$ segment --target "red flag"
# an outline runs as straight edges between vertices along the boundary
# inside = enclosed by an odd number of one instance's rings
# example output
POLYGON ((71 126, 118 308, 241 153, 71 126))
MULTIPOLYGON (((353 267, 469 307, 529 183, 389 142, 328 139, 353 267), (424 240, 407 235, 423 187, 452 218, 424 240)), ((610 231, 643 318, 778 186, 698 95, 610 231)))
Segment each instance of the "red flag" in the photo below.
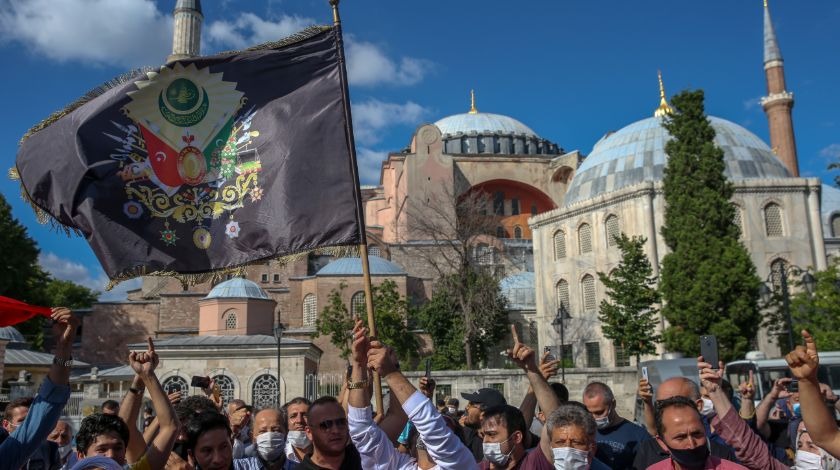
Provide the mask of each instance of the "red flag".
POLYGON ((50 318, 51 314, 51 308, 31 305, 25 303, 8 297, 0 296, 0 327, 11 326, 25 321, 37 315, 41 315, 50 318))

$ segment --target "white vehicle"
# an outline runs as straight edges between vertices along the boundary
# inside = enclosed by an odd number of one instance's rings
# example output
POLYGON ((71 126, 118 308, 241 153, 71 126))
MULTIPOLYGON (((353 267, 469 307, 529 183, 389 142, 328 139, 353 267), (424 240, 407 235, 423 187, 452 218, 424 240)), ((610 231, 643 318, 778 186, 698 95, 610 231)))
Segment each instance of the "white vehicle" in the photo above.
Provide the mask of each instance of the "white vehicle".
MULTIPOLYGON (((757 404, 772 388, 776 379, 792 376, 785 360, 781 358, 777 359, 749 358, 752 354, 748 354, 748 359, 733 361, 725 365, 725 378, 737 389, 738 384, 749 380, 749 372, 754 371, 756 393, 754 399, 757 404)), ((819 359, 818 380, 822 383, 826 383, 834 390, 835 394, 840 394, 840 351, 819 352, 819 359)))

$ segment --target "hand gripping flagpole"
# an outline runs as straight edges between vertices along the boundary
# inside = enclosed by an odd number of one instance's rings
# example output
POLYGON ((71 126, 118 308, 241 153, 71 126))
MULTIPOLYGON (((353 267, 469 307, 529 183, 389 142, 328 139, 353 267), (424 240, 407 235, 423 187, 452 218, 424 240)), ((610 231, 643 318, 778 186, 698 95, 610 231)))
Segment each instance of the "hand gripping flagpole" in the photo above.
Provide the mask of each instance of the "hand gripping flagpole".
MULTIPOLYGON (((349 92, 340 17, 338 8, 339 0, 328 0, 332 7, 334 24, 337 36, 337 52, 339 56, 340 68, 340 74, 343 90, 343 98, 346 121, 347 142, 352 159, 351 167, 355 180, 354 188, 357 205, 356 209, 360 230, 360 256, 362 264, 366 311, 367 311, 369 335, 376 338, 377 332, 374 314, 371 281, 368 256, 364 215, 363 211, 354 139, 349 101, 349 92)), ((373 387, 372 392, 375 400, 376 410, 380 413, 384 413, 381 380, 379 374, 374 371, 369 371, 373 378, 373 387)))

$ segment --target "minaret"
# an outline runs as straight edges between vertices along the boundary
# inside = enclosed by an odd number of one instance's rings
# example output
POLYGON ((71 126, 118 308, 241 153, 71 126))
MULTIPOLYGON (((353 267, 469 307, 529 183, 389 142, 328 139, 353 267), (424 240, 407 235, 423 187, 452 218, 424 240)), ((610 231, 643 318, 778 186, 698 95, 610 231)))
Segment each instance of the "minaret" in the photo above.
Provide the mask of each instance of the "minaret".
POLYGON ((777 42, 767 3, 768 0, 764 0, 764 67, 766 76, 768 95, 760 100, 768 118, 771 146, 774 152, 793 176, 799 176, 798 161, 791 112, 794 102, 793 93, 786 91, 783 60, 777 42))
POLYGON ((203 18, 200 0, 177 0, 173 15, 174 19, 173 42, 172 53, 167 57, 167 62, 198 56, 200 53, 200 37, 203 18))

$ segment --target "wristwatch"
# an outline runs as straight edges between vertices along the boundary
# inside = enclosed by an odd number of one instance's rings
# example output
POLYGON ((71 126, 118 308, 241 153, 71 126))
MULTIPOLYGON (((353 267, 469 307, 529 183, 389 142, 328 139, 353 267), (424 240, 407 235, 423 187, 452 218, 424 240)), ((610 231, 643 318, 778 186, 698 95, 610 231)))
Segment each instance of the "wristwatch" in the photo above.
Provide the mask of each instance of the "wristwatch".
POLYGON ((363 381, 354 382, 350 382, 348 381, 347 385, 347 389, 351 390, 356 389, 360 389, 364 388, 368 386, 368 382, 367 380, 363 380, 363 381))
POLYGON ((53 364, 58 365, 64 367, 71 367, 73 364, 73 360, 72 356, 66 359, 55 356, 53 359, 53 364))

